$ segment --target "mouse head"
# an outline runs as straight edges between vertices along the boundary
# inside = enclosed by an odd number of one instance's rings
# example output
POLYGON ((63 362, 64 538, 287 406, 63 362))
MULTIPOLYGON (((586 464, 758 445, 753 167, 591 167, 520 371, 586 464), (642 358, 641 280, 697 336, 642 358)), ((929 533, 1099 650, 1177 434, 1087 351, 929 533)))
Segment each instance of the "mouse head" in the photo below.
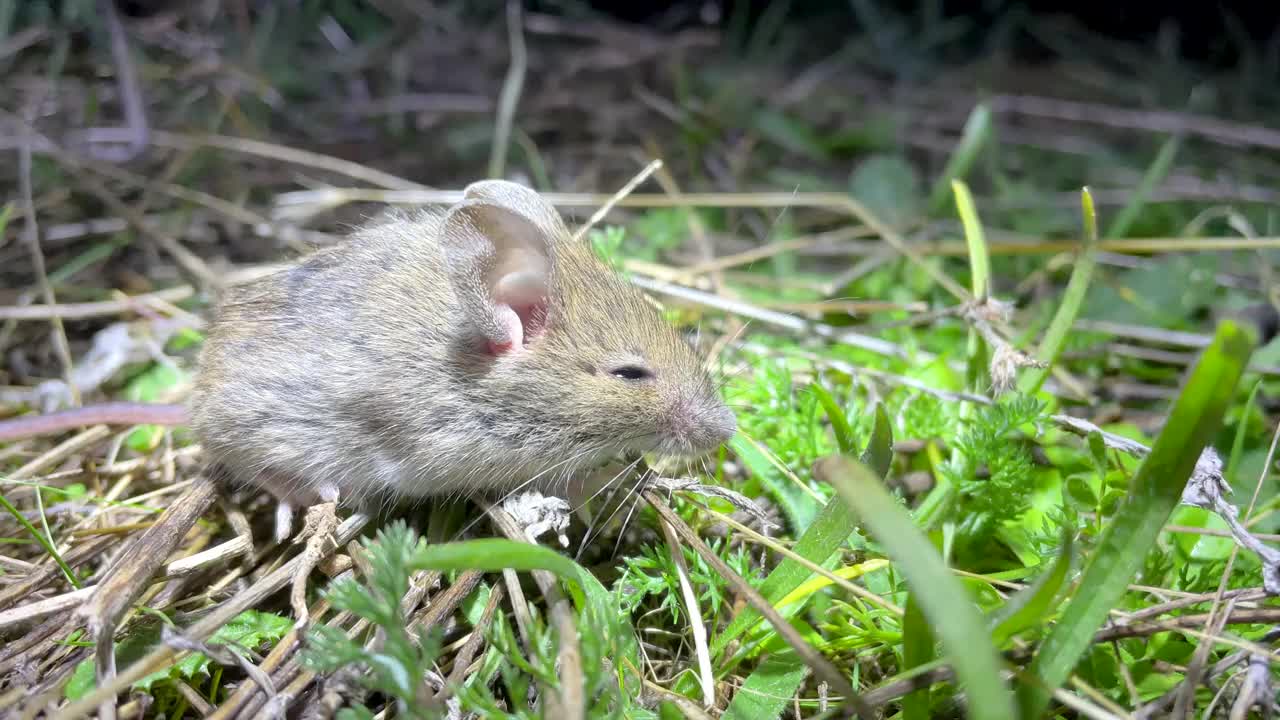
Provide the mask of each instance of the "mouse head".
POLYGON ((698 455, 726 441, 736 430, 735 418, 718 396, 694 349, 665 321, 637 288, 624 280, 599 260, 585 240, 574 240, 557 211, 531 189, 505 181, 482 181, 467 187, 463 200, 442 219, 441 234, 446 270, 462 308, 463 336, 472 338, 466 351, 486 369, 479 381, 483 402, 529 429, 520 437, 523 447, 540 442, 559 443, 562 452, 592 444, 603 450, 655 451, 671 455, 698 455))

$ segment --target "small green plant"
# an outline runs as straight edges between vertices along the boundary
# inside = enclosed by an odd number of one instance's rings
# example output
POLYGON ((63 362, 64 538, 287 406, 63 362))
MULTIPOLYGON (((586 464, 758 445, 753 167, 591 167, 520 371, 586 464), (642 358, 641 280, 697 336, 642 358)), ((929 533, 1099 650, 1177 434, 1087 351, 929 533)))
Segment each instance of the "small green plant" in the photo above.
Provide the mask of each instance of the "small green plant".
MULTIPOLYGON (((341 629, 324 625, 312 627, 303 659, 308 666, 320 672, 332 672, 354 664, 366 671, 357 676, 365 687, 393 699, 401 716, 425 720, 441 716, 432 699, 434 692, 425 684, 440 649, 438 633, 432 632, 411 633, 400 603, 408 590, 411 563, 417 550, 426 544, 404 522, 397 522, 378 532, 376 541, 365 540, 369 572, 363 584, 351 578, 335 582, 325 594, 334 609, 348 611, 380 628, 381 639, 372 647, 350 638, 341 629)), ((372 712, 361 704, 340 712, 339 717, 348 720, 372 716, 372 712)))
MULTIPOLYGON (((303 657, 307 666, 321 673, 355 669, 358 682, 396 706, 399 716, 425 720, 446 715, 453 708, 436 700, 439 680, 434 688, 427 678, 439 678, 435 664, 442 651, 438 633, 411 630, 401 605, 412 573, 423 570, 497 569, 548 570, 571 582, 576 605, 575 626, 593 631, 576 633, 582 660, 583 691, 590 717, 648 717, 637 705, 634 672, 641 664, 634 636, 618 593, 610 593, 579 565, 547 548, 500 538, 431 545, 399 519, 362 542, 368 557, 368 573, 362 580, 346 579, 334 583, 325 594, 332 606, 368 621, 375 635, 353 639, 340 629, 321 625, 312 629, 303 657)), ((477 712, 484 717, 520 719, 538 717, 545 706, 534 693, 558 690, 558 630, 535 608, 530 608, 527 636, 519 640, 500 612, 485 633, 488 649, 479 671, 468 674, 460 686, 450 688, 457 710, 477 712)), ((338 716, 346 720, 374 717, 373 709, 357 703, 338 716)), ((483 585, 477 592, 490 592, 483 585)))
POLYGON ((592 229, 587 236, 592 247, 598 257, 616 271, 622 271, 622 259, 621 246, 626 237, 626 229, 618 226, 607 226, 592 229))
POLYGON ((1033 485, 1031 476, 1033 467, 1030 449, 1016 438, 1020 429, 1041 419, 1044 407, 1035 397, 1018 395, 993 405, 981 408, 953 440, 957 453, 940 470, 959 488, 959 497, 953 508, 953 516, 960 524, 961 535, 972 537, 986 537, 1003 522, 1016 519, 1028 508, 1033 485), (986 468, 986 477, 979 477, 980 468, 986 468))

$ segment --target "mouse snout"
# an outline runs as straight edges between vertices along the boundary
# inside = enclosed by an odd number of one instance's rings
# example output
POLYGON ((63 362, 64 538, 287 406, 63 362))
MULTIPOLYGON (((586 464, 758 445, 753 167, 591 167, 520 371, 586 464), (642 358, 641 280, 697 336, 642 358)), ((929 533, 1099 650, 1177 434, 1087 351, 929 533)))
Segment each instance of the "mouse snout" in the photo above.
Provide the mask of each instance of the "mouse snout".
POLYGON ((711 450, 728 441, 735 433, 737 429, 736 418, 731 410, 717 398, 700 398, 696 399, 686 399, 678 403, 671 419, 672 444, 685 452, 701 453, 711 450))
POLYGON ((733 412, 726 406, 719 403, 717 409, 713 411, 710 426, 717 445, 728 442, 736 432, 737 428, 736 418, 733 412))

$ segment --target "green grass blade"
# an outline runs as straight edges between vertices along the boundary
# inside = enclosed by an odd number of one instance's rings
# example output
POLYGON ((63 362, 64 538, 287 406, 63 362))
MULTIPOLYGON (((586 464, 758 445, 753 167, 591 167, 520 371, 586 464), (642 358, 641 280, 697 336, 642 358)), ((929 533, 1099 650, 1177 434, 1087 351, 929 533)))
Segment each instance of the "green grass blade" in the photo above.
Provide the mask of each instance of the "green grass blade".
POLYGON ((1085 245, 1073 269, 1061 302, 1039 346, 1037 359, 1047 364, 1044 368, 1033 368, 1022 376, 1019 388, 1025 395, 1038 392, 1049 375, 1085 300, 1095 266, 1098 240, 1097 217, 1092 195, 1087 187, 1082 189, 1082 203, 1085 245))
MULTIPOLYGON (((441 544, 425 544, 416 552, 410 564, 414 570, 466 570, 497 571, 509 569, 523 571, 544 570, 571 581, 593 601, 607 602, 607 591, 594 576, 571 559, 546 547, 502 538, 485 538, 441 544)), ((584 599, 580 592, 574 595, 580 607, 584 599)))
POLYGON ((819 401, 830 420, 837 445, 842 453, 851 454, 855 453, 854 433, 846 415, 831 393, 818 383, 812 383, 809 388, 817 396, 819 401))
MULTIPOLYGON (((935 658, 935 639, 917 599, 913 592, 908 598, 904 609, 903 626, 902 670, 906 671, 932 662, 935 658)), ((907 694, 902 699, 902 720, 928 720, 930 707, 930 689, 926 687, 907 694)))
POLYGON ((1264 382, 1260 378, 1255 383, 1243 408, 1234 438, 1230 455, 1224 471, 1224 476, 1229 484, 1233 484, 1237 474, 1240 460, 1243 454, 1244 445, 1249 426, 1249 420, 1253 413, 1258 394, 1264 382))
MULTIPOLYGON (((832 500, 826 503, 792 549, 798 554, 816 564, 824 563, 844 543, 856 529, 856 520, 846 504, 832 500)), ((766 578, 760 588, 761 594, 775 606, 792 591, 812 575, 812 570, 786 557, 766 578)), ((889 462, 892 458, 892 431, 889 419, 882 406, 877 405, 872 433, 862 459, 882 476, 888 472, 889 462)), ((756 611, 746 608, 739 613, 724 631, 717 635, 711 646, 712 657, 718 657, 731 642, 739 637, 761 619, 756 611)))
POLYGON ((992 117, 989 107, 984 103, 980 103, 974 108, 966 122, 961 139, 951 156, 942 174, 935 184, 929 200, 929 213, 936 214, 944 208, 952 191, 952 181, 965 177, 973 166, 992 134, 992 117))
POLYGON ((1107 230, 1106 238, 1124 237, 1137 219, 1151 194, 1168 176, 1181 145, 1181 138, 1173 135, 1164 143, 1128 202, 1117 215, 1107 230))
POLYGON ((1048 705, 1050 691, 1060 686, 1069 676, 1097 630, 1124 593, 1175 507, 1202 451, 1219 427, 1251 354, 1256 339, 1242 327, 1231 321, 1220 322, 1213 342, 1199 358, 1152 449, 1133 477, 1127 498, 1103 532, 1086 567, 1075 596, 1065 607, 1059 621, 1039 650, 1030 668, 1043 685, 1024 685, 1019 689, 1025 718, 1039 717, 1048 705))
POLYGON ((962 584, 948 569, 928 538, 914 523, 899 502, 865 466, 845 456, 832 456, 819 461, 814 468, 815 475, 832 484, 847 504, 855 510, 862 523, 886 550, 906 582, 947 655, 967 699, 968 717, 978 720, 1007 720, 1017 717, 1012 695, 1000 674, 1000 659, 992 644, 983 618, 962 584))
POLYGON ((72 586, 79 589, 82 585, 49 539, 42 535, 4 495, 0 493, 0 507, 9 512, 18 524, 31 535, 57 565, 72 586))
POLYGON ((953 180, 952 185, 958 213, 960 215, 968 248, 972 279, 971 284, 973 294, 976 299, 986 298, 990 290, 990 259, 984 231, 972 196, 966 184, 960 180, 953 180))
POLYGON ((1043 623, 1066 579, 1071 565, 1073 544, 1073 534, 1070 528, 1064 528, 1061 550, 1051 567, 1036 579, 1034 583, 1015 594, 1001 607, 992 614, 994 625, 991 633, 993 642, 998 648, 1018 632, 1043 623))
POLYGON ((817 501, 782 471, 782 463, 771 456, 767 449, 742 433, 738 433, 730 441, 729 446, 734 454, 751 475, 767 488, 771 496, 778 504, 792 527, 802 528, 810 526, 817 511, 817 501))
POLYGON ((808 667, 791 652, 770 654, 747 678, 721 717, 725 720, 777 720, 791 705, 797 689, 808 672, 808 667))

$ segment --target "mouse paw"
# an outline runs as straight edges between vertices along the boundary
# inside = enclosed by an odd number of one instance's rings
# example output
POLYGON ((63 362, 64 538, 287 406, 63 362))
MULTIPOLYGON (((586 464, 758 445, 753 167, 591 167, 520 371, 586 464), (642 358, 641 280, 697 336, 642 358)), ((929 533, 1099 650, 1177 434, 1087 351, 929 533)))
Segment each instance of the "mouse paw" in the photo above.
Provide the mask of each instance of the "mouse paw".
POLYGON ((299 559, 300 563, 293 576, 290 597, 290 602, 298 626, 303 627, 309 622, 309 614, 306 603, 306 586, 310 574, 327 553, 326 544, 332 548, 336 547, 335 534, 338 524, 336 509, 336 502, 325 502, 311 506, 307 511, 303 528, 294 540, 295 543, 307 542, 299 559))
POLYGON ((553 496, 545 496, 536 490, 513 496, 504 501, 502 507, 523 529, 530 542, 536 543, 539 537, 549 532, 554 532, 562 547, 568 547, 568 539, 563 531, 568 526, 570 518, 570 506, 566 500, 553 496))
POLYGON ((294 512, 294 508, 292 504, 281 500, 276 507, 274 535, 276 542, 282 544, 292 535, 292 528, 294 512))

